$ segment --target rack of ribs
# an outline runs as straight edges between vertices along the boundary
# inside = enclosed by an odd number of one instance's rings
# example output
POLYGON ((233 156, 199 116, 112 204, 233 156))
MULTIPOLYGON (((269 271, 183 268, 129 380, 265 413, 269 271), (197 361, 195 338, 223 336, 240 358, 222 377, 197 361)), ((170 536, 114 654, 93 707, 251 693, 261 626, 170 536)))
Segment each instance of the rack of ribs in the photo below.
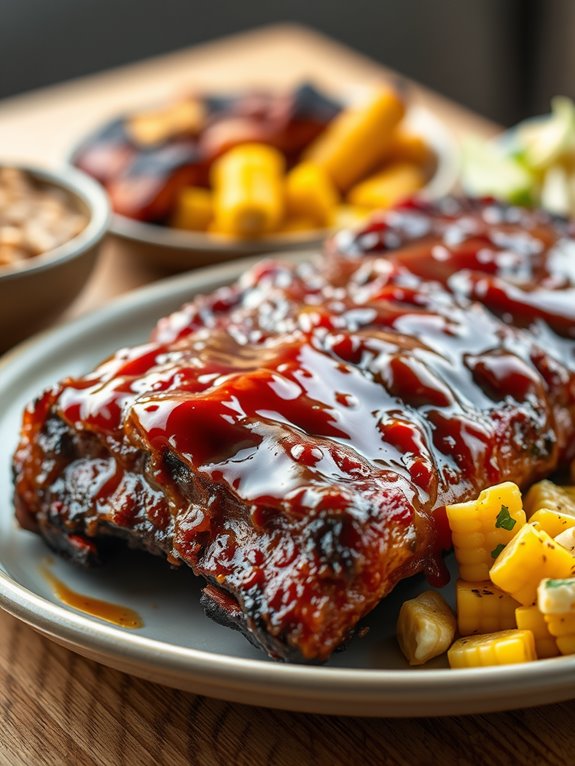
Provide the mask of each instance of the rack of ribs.
POLYGON ((470 499, 488 485, 509 479, 523 486, 568 466, 575 455, 575 245, 573 226, 541 212, 503 206, 492 201, 448 198, 436 204, 409 202, 377 216, 361 231, 338 233, 327 243, 323 256, 309 263, 264 261, 245 273, 237 283, 197 298, 158 323, 148 343, 120 350, 84 377, 64 379, 27 407, 13 464, 17 518, 24 528, 40 533, 51 548, 83 564, 96 563, 112 538, 165 557, 171 565, 187 565, 207 582, 202 596, 205 610, 219 621, 242 630, 251 641, 277 659, 324 662, 399 580, 422 571, 436 584, 443 578, 442 550, 449 546, 443 506, 470 499))

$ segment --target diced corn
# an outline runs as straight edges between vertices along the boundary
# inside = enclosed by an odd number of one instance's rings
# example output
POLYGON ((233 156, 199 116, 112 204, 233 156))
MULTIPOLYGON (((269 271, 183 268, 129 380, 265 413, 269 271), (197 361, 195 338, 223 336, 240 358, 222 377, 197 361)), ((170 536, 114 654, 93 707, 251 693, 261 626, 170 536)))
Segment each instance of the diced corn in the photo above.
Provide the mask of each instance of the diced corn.
POLYGON ((213 229, 219 232, 240 237, 254 237, 272 231, 277 228, 283 216, 284 202, 282 178, 284 159, 278 150, 264 144, 246 144, 235 147, 223 155, 213 164, 212 177, 214 192, 214 220, 213 229))
POLYGON ((548 480, 544 480, 535 484, 530 488, 525 497, 525 510, 529 521, 534 513, 542 509, 553 511, 573 516, 575 516, 575 487, 562 486, 548 480))
POLYGON ((530 630, 521 630, 514 629, 489 634, 460 638, 452 645, 448 652, 448 659, 451 668, 465 668, 524 663, 537 659, 533 634, 530 630))
POLYGON ((526 607, 518 607, 515 612, 517 628, 521 630, 530 630, 533 634, 538 658, 545 658, 557 656, 559 652, 555 639, 550 632, 544 616, 540 611, 537 606, 530 606, 526 607))
POLYGON ((433 158, 433 152, 422 136, 413 133, 399 126, 393 135, 386 159, 393 162, 399 161, 412 163, 420 166, 424 166, 431 162, 433 158))
POLYGON ((475 634, 491 633, 516 627, 515 612, 518 605, 513 598, 499 589, 488 580, 474 583, 458 580, 456 587, 458 633, 463 636, 475 634))
POLYGON ((397 637, 401 650, 411 665, 420 665, 437 656, 447 651, 455 636, 456 623, 454 615, 439 593, 432 591, 427 591, 415 598, 404 602, 400 610, 397 626, 397 637))
POLYGON ((205 231, 208 227, 211 221, 213 214, 213 206, 212 195, 210 191, 206 189, 198 187, 186 187, 180 193, 177 200, 174 214, 171 223, 176 228, 194 231, 205 231))
POLYGON ((396 127, 405 113, 405 104, 396 92, 387 88, 379 91, 372 96, 367 103, 345 109, 307 150, 304 159, 320 166, 325 170, 339 189, 344 191, 368 173, 389 146, 396 127))
POLYGON ((536 603, 538 585, 544 577, 565 578, 575 574, 575 557, 557 543, 545 532, 529 524, 525 524, 508 544, 498 557, 490 570, 490 578, 494 584, 509 594, 525 607, 536 603))
POLYGON ((543 614, 550 634, 554 636, 559 650, 563 654, 575 654, 575 577, 560 579, 545 579, 541 581, 537 592, 539 609, 543 614))
POLYGON ((403 199, 408 198, 424 186, 425 178, 423 171, 418 165, 401 162, 389 165, 377 173, 360 182, 350 190, 347 199, 350 204, 373 209, 389 207, 403 199))
POLYGON ((447 506, 446 511, 452 535, 455 555, 458 563, 460 576, 465 581, 476 582, 488 579, 490 568, 500 549, 512 539, 525 523, 525 513, 523 512, 521 494, 517 486, 509 481, 482 491, 476 500, 447 506))
POLYGON ((566 529, 554 537, 555 541, 567 550, 572 554, 575 555, 575 525, 566 529))
POLYGON ((529 523, 546 532, 552 537, 555 537, 562 532, 575 526, 575 516, 574 516, 543 508, 534 512, 529 519, 529 523))
POLYGON ((318 227, 332 226, 335 209, 339 202, 339 194, 332 180, 323 168, 310 162, 303 162, 292 169, 286 179, 286 205, 289 216, 310 218, 318 227))

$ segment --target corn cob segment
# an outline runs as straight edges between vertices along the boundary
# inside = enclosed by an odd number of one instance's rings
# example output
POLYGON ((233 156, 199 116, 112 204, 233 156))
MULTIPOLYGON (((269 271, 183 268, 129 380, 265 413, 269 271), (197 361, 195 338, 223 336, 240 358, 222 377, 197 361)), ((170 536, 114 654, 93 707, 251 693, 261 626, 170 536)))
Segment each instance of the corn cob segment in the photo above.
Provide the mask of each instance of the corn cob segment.
POLYGON ((529 520, 529 523, 544 531, 552 537, 555 537, 564 531, 575 527, 575 516, 548 509, 542 508, 533 513, 529 520))
POLYGON ((287 176, 285 189, 287 210, 289 215, 293 217, 309 218, 316 226, 325 227, 329 226, 333 223, 335 210, 339 201, 339 194, 331 179, 324 169, 312 163, 303 162, 294 167, 287 176))
POLYGON ((526 607, 518 607, 515 612, 517 628, 521 630, 530 630, 533 634, 538 658, 545 658, 557 656, 559 652, 556 641, 550 632, 545 618, 536 605, 526 607))
POLYGON ((561 654, 575 654, 575 577, 562 579, 545 579, 541 581, 537 592, 539 610, 543 613, 549 633, 555 637, 558 648, 561 654))
POLYGON ((529 520, 538 511, 543 509, 569 515, 575 517, 575 487, 557 485, 553 482, 548 480, 544 480, 535 484, 530 488, 525 497, 525 511, 529 520))
POLYGON ((555 541, 575 556, 575 525, 563 531, 554 537, 555 541))
POLYGON ((530 524, 526 524, 503 550, 490 570, 490 578, 494 584, 509 594, 522 605, 529 606, 536 603, 538 585, 545 577, 564 578, 575 575, 575 557, 568 551, 557 543, 545 532, 536 528, 530 524))
POLYGON ((232 149, 220 157, 213 166, 212 175, 214 190, 214 219, 213 230, 225 234, 243 237, 252 237, 270 232, 277 228, 283 216, 284 198, 282 179, 284 160, 278 150, 263 144, 245 144, 232 149))
POLYGON ((482 491, 476 500, 447 506, 446 511, 452 535, 455 555, 458 563, 460 576, 464 581, 475 582, 489 579, 489 571, 500 550, 514 537, 525 523, 525 515, 522 505, 521 494, 517 486, 509 481, 482 491))
POLYGON ((457 612, 458 631, 461 636, 466 636, 474 634, 491 633, 516 627, 515 612, 518 605, 513 598, 499 589, 488 580, 475 583, 458 580, 456 586, 457 612))
POLYGON ((532 661, 537 659, 533 633, 529 630, 520 630, 514 629, 488 634, 467 637, 458 639, 451 647, 448 652, 448 659, 451 668, 465 668, 524 663, 532 661))
POLYGON ((375 209, 388 207, 412 195, 425 184, 425 178, 422 169, 418 166, 411 163, 400 162, 389 165, 384 169, 362 181, 353 187, 348 194, 348 200, 351 205, 375 209))
POLYGON ((397 626, 397 634, 398 642, 403 653, 411 665, 420 665, 437 656, 446 652, 455 637, 456 622, 453 613, 440 594, 434 591, 427 591, 415 598, 405 601, 400 610, 397 626))
POLYGON ((396 128, 405 113, 405 105, 397 93, 391 89, 387 88, 379 91, 364 105, 348 108, 332 121, 326 130, 309 148, 305 154, 304 159, 322 167, 340 190, 345 191, 369 171, 389 147, 396 128))
POLYGON ((174 214, 171 223, 176 228, 194 231, 203 231, 207 230, 213 215, 213 205, 212 194, 209 190, 199 187, 185 187, 180 193, 177 200, 174 214))

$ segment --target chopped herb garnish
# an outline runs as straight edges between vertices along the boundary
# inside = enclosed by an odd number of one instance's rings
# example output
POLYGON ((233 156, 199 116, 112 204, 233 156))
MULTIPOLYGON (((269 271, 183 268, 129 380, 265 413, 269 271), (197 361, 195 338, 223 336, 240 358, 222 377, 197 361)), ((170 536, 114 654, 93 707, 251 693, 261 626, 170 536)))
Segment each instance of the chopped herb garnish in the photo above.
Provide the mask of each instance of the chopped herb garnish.
POLYGON ((566 579, 550 579, 546 581, 545 586, 547 588, 557 588, 565 586, 572 585, 572 580, 566 579))
POLYGON ((511 517, 508 507, 502 504, 500 511, 497 516, 495 524, 495 528, 502 528, 508 531, 512 531, 516 524, 516 520, 511 517))
POLYGON ((505 547, 505 544, 500 544, 496 546, 496 548, 491 551, 491 555, 494 559, 498 557, 505 547))

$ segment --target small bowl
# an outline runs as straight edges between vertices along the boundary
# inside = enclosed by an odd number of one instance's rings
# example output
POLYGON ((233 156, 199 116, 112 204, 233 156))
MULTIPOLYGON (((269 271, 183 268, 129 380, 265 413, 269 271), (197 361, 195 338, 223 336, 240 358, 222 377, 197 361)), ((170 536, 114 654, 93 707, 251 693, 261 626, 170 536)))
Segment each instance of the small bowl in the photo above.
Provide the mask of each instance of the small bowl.
POLYGON ((91 274, 100 246, 109 226, 110 212, 107 196, 98 183, 79 171, 69 167, 59 171, 51 171, 5 162, 4 166, 17 167, 40 185, 51 186, 64 190, 88 215, 88 223, 80 233, 60 246, 16 266, 0 268, 0 352, 5 350, 45 326, 67 308, 77 296, 91 274))
MULTIPOLYGON (((198 232, 189 232, 155 224, 142 222, 112 213, 110 231, 127 245, 133 255, 153 268, 168 272, 184 271, 251 255, 262 254, 278 250, 308 250, 318 247, 332 231, 323 229, 286 234, 273 234, 253 240, 242 240, 198 232)), ((437 163, 435 172, 421 192, 424 196, 433 199, 452 191, 457 181, 459 170, 459 152, 456 142, 442 122, 427 109, 417 106, 410 109, 405 121, 406 126, 423 136, 436 155, 437 163)), ((82 143, 73 148, 68 159, 72 165, 82 143)))

